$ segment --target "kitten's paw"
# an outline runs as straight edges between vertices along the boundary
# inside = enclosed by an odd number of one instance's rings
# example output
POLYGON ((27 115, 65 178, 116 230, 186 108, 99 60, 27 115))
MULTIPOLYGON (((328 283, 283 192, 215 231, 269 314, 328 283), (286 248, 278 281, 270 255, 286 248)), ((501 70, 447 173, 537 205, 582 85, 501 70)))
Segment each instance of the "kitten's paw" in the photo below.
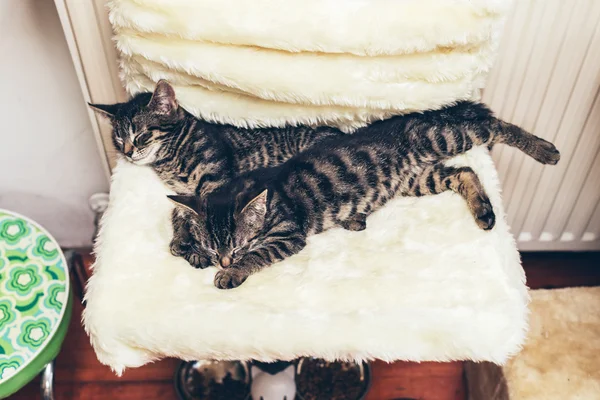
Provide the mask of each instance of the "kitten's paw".
POLYGON ((204 269, 210 266, 210 260, 206 257, 194 251, 190 250, 191 251, 184 253, 183 257, 191 266, 197 269, 204 269))
POLYGON ((560 153, 555 146, 551 143, 541 138, 537 138, 536 145, 535 149, 531 155, 535 160, 543 164, 556 165, 560 159, 560 153))
POLYGON ((194 250, 193 246, 188 243, 181 241, 177 240, 173 240, 170 244, 170 251, 172 255, 185 259, 189 264, 195 268, 200 269, 206 268, 210 266, 210 260, 205 256, 201 254, 194 250))
POLYGON ((474 205, 472 210, 477 224, 481 229, 486 230, 491 230, 495 225, 496 217, 491 203, 487 197, 483 198, 481 196, 474 205))
POLYGON ((177 257, 181 257, 183 256, 190 251, 190 247, 189 244, 183 242, 178 240, 173 239, 171 242, 169 247, 170 249, 171 254, 177 257))
POLYGON ((244 270, 236 268, 229 268, 218 271, 214 279, 214 284, 217 288, 222 289, 230 289, 235 288, 239 286, 246 280, 249 275, 249 273, 244 270))
POLYGON ((352 218, 350 218, 342 222, 341 225, 344 229, 352 231, 361 231, 366 229, 366 214, 358 213, 352 218))

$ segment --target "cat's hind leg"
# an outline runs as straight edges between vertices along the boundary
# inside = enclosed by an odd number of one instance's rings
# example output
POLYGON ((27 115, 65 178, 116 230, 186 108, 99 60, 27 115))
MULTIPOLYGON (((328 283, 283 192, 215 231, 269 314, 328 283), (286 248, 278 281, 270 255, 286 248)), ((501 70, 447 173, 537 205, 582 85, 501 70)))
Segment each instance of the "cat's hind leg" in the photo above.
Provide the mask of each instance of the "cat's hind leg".
POLYGON ((489 230, 493 228, 495 224, 495 216, 492 205, 476 173, 469 167, 451 167, 441 164, 437 164, 424 169, 419 175, 413 177, 412 184, 407 190, 402 191, 402 195, 409 196, 417 196, 437 194, 450 190, 461 195, 466 201, 469 209, 475 219, 476 224, 483 230, 489 230))
POLYGON ((497 137, 496 142, 503 143, 517 148, 537 161, 543 164, 548 164, 553 165, 557 164, 560 159, 560 153, 555 146, 551 143, 526 131, 515 125, 504 121, 498 120, 501 132, 497 137))

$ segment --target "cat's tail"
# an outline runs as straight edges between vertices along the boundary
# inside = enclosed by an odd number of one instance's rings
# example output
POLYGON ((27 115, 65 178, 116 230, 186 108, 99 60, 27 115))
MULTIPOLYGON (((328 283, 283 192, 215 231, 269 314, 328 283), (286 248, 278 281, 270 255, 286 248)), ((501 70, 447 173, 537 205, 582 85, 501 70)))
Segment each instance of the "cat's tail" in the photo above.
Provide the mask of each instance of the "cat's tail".
POLYGON ((560 159, 560 153, 555 146, 551 143, 524 130, 516 125, 494 118, 492 125, 492 129, 494 133, 492 144, 499 143, 503 143, 519 149, 540 163, 553 165, 557 164, 560 159))

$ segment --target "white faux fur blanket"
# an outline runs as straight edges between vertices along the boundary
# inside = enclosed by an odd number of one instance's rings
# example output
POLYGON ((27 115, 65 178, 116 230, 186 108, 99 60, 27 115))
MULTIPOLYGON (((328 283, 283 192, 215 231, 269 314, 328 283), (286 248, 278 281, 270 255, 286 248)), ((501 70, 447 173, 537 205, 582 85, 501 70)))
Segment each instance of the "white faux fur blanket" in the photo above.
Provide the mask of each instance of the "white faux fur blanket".
POLYGON ((121 54, 122 77, 128 92, 151 91, 158 80, 164 77, 174 85, 182 105, 191 112, 208 120, 231 123, 242 126, 280 126, 288 123, 327 124, 352 129, 370 121, 409 111, 433 109, 461 99, 476 98, 494 58, 503 19, 511 0, 255 0, 113 0, 110 4, 110 19, 116 34, 116 44, 121 54))
POLYGON ((250 277, 240 288, 224 291, 213 287, 214 267, 199 271, 169 253, 168 244, 172 236, 170 220, 172 205, 166 198, 168 191, 150 169, 120 161, 115 170, 111 187, 110 205, 102 221, 96 248, 97 260, 87 289, 84 322, 99 360, 120 373, 127 367, 136 367, 163 357, 177 357, 183 359, 233 359, 284 360, 308 355, 330 359, 437 360, 486 360, 501 363, 518 350, 525 336, 528 296, 516 246, 504 218, 497 176, 491 159, 486 149, 478 148, 452 161, 471 166, 479 175, 495 208, 497 223, 493 231, 481 231, 476 225, 463 199, 454 193, 420 198, 398 198, 368 218, 368 229, 358 233, 337 228, 309 238, 308 245, 302 252, 250 277))

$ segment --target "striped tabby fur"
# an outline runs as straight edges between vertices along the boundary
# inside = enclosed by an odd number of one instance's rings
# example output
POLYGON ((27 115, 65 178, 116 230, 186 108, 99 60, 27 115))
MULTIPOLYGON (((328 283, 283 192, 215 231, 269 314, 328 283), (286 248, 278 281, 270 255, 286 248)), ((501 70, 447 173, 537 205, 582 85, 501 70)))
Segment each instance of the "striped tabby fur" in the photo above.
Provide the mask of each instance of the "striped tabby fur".
POLYGON ((397 195, 423 195, 452 190, 464 197, 478 226, 483 229, 492 229, 495 222, 493 208, 476 174, 470 167, 445 167, 443 162, 476 146, 503 143, 518 148, 543 164, 556 164, 560 156, 554 145, 511 124, 498 120, 485 105, 469 102, 463 102, 445 109, 412 114, 375 123, 355 133, 322 143, 295 156, 280 166, 247 172, 205 198, 190 196, 174 196, 173 200, 197 213, 197 217, 191 220, 191 233, 203 255, 203 266, 219 265, 223 268, 215 275, 215 286, 226 289, 239 286, 250 274, 298 252, 305 246, 307 237, 337 226, 356 231, 366 229, 366 217, 397 195))
MULTIPOLYGON (((327 127, 314 128, 306 127, 295 127, 244 129, 228 125, 211 123, 197 118, 178 106, 173 88, 165 81, 161 79, 153 93, 140 93, 127 102, 109 105, 89 104, 95 110, 108 117, 113 126, 113 142, 117 150, 132 163, 151 166, 164 183, 176 193, 204 196, 225 184, 240 173, 258 168, 275 166, 315 144, 329 138, 343 135, 342 131, 327 127)), ((186 223, 187 217, 183 212, 173 212, 174 239, 171 244, 172 254, 186 258, 193 265, 198 264, 197 255, 193 250, 186 223)))

